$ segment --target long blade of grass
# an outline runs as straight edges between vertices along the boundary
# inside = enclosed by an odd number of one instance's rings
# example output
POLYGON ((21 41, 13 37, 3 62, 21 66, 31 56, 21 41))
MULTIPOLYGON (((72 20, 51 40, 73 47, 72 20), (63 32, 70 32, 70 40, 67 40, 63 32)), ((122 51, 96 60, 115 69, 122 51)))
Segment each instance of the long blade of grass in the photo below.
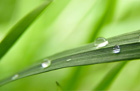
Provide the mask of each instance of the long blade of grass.
POLYGON ((49 5, 52 1, 53 0, 48 0, 48 1, 44 3, 40 6, 34 10, 18 22, 9 32, 5 37, 0 44, 0 58, 2 58, 14 44, 21 36, 26 30, 35 20, 43 11, 45 9, 47 9, 45 8, 49 6, 49 5))
POLYGON ((94 48, 94 43, 89 44, 85 46, 73 49, 56 54, 46 58, 47 59, 51 60, 51 65, 47 68, 43 69, 41 65, 44 61, 43 60, 38 63, 37 63, 33 66, 32 67, 25 70, 17 73, 18 75, 18 77, 17 78, 13 80, 13 76, 10 77, 1 81, 0 82, 0 86, 1 86, 9 82, 29 76, 41 73, 50 71, 55 70, 62 68, 77 66, 84 65, 98 64, 101 63, 114 62, 127 60, 138 59, 140 58, 140 46, 139 37, 140 31, 135 31, 135 32, 122 35, 111 38, 108 39, 109 43, 106 47, 98 49, 95 46, 94 48), (113 53, 113 49, 116 44, 119 45, 120 45, 121 51, 121 53, 117 54, 113 53))

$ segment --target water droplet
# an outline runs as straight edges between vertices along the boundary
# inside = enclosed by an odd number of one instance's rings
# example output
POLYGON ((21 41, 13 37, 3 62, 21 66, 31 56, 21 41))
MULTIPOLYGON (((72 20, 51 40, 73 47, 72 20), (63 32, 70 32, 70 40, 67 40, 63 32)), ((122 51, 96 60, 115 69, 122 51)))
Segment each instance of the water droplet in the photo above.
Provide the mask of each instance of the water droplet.
POLYGON ((100 48, 105 46, 109 43, 108 42, 105 38, 100 37, 96 39, 94 44, 96 48, 100 48))
POLYGON ((118 45, 114 46, 113 51, 113 53, 117 53, 115 54, 120 53, 120 47, 121 46, 118 45))
POLYGON ((12 80, 14 80, 18 78, 19 76, 20 75, 16 74, 12 77, 12 80))
POLYGON ((73 59, 68 59, 65 61, 69 61, 68 62, 72 60, 73 59))
POLYGON ((50 66, 51 65, 51 61, 47 59, 46 58, 42 64, 41 63, 42 68, 46 68, 50 66))

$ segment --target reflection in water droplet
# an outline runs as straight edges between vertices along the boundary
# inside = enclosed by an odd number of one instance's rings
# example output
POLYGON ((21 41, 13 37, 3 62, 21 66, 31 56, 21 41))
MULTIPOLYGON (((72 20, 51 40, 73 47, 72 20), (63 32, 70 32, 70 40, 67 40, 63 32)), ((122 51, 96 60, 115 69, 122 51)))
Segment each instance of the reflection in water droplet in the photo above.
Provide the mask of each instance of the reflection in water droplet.
POLYGON ((68 59, 65 61, 71 61, 73 59, 68 59))
POLYGON ((42 68, 46 68, 50 66, 51 65, 51 61, 47 59, 46 58, 42 64, 41 63, 42 68))
POLYGON ((12 77, 12 80, 14 80, 18 78, 19 76, 20 75, 16 74, 12 77))
POLYGON ((113 53, 117 53, 115 54, 120 53, 120 47, 121 46, 118 45, 114 46, 113 51, 113 53))
POLYGON ((108 42, 105 38, 100 37, 96 39, 94 43, 94 44, 96 48, 100 48, 105 46, 109 43, 108 42))

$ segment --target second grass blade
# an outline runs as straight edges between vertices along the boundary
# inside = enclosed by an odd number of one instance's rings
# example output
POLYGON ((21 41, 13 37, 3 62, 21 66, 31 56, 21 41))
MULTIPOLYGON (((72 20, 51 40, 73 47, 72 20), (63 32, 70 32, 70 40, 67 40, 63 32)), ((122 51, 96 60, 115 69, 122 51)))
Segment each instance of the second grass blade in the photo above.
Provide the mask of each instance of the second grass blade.
POLYGON ((44 3, 30 13, 17 23, 9 32, 5 37, 0 44, 0 59, 3 57, 14 44, 21 36, 26 30, 34 21, 43 11, 45 9, 47 9, 45 8, 49 6, 49 5, 52 1, 53 0, 48 0, 48 1, 44 3))

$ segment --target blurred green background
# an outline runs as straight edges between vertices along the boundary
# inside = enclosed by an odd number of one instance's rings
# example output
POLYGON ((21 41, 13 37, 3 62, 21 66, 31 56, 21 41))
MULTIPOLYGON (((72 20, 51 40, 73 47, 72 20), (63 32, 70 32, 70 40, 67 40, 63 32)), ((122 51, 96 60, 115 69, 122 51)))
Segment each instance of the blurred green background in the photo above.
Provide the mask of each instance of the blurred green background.
MULTIPOLYGON (((93 35, 97 37, 104 37, 106 38, 125 33, 132 31, 139 30, 140 28, 139 21, 140 23, 140 0, 54 0, 51 4, 32 25, 28 29, 10 50, 0 61, 0 79, 7 77, 25 68, 39 60, 46 57, 64 50, 73 48, 81 46, 87 44, 91 39, 93 35)), ((56 84, 56 80, 63 88, 68 88, 74 91, 91 91, 115 65, 119 64, 117 63, 108 63, 92 65, 80 67, 74 67, 61 69, 54 71, 32 76, 15 81, 0 87, 0 91, 58 91, 58 88, 56 84), (72 79, 76 79, 72 82, 71 81, 72 79)), ((0 0, 0 42, 11 27, 18 21, 35 8, 44 2, 46 0, 0 0)), ((140 73, 140 61, 130 61, 124 68, 112 84, 110 90, 132 90, 130 91, 140 90, 140 77, 139 79, 140 73)))

